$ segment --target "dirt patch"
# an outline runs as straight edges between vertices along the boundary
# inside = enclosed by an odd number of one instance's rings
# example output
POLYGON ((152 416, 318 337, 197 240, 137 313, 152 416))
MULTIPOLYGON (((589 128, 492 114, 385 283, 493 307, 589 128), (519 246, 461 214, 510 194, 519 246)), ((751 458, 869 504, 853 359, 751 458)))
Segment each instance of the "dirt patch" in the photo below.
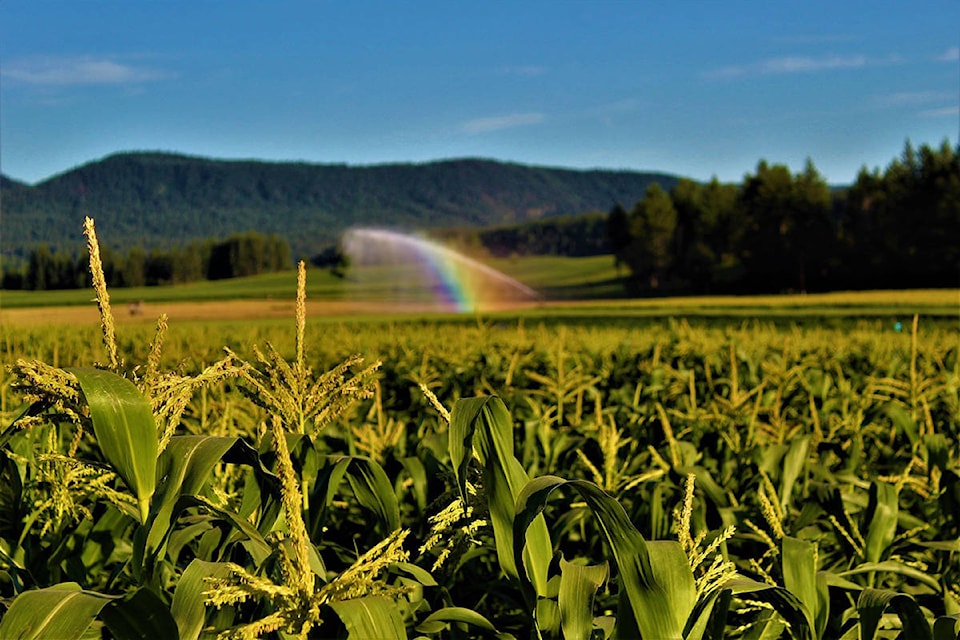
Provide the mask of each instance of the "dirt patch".
MULTIPOLYGON (((170 323, 198 321, 236 321, 278 318, 295 318, 295 301, 259 300, 239 300, 233 301, 143 303, 136 311, 124 305, 118 305, 112 309, 116 324, 155 323, 160 314, 167 313, 170 323)), ((382 301, 338 301, 307 301, 307 317, 344 316, 366 316, 450 312, 444 306, 421 303, 382 301)), ((0 309, 0 325, 7 326, 76 324, 80 325, 99 324, 99 313, 95 304, 81 306, 70 306, 0 309)), ((528 306, 522 303, 488 308, 483 311, 498 311, 528 306)))

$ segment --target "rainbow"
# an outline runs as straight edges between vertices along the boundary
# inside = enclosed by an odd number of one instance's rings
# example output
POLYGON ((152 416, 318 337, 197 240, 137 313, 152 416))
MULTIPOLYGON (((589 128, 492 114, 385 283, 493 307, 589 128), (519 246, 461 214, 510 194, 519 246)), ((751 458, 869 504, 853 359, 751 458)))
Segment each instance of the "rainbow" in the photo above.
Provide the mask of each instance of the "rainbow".
POLYGON ((352 263, 361 266, 376 265, 388 271, 396 291, 415 292, 427 295, 431 303, 445 310, 457 312, 476 312, 490 307, 503 300, 536 300, 541 298, 536 291, 488 265, 433 241, 420 237, 388 230, 363 228, 350 230, 345 234, 342 244, 352 263))

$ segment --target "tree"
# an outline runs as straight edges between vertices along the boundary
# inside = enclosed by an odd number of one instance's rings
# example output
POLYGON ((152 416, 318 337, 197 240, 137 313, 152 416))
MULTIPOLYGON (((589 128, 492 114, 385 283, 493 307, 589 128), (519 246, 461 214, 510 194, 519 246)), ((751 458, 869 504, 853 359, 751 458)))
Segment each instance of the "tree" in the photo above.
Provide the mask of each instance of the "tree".
POLYGON ((687 179, 680 179, 670 193, 677 215, 677 226, 675 242, 676 259, 673 270, 683 289, 693 292, 705 292, 712 291, 721 286, 728 286, 731 278, 735 276, 739 262, 737 256, 742 233, 742 228, 737 203, 738 189, 736 185, 720 183, 715 176, 709 183, 703 184, 687 179))
POLYGON ((48 245, 44 244, 31 251, 29 255, 27 269, 25 279, 25 288, 29 290, 45 290, 49 288, 53 279, 53 255, 48 245))
POLYGON ((659 289, 666 280, 674 260, 674 241, 677 224, 677 212, 670 197, 658 184, 654 183, 647 188, 644 198, 636 205, 630 216, 630 236, 632 240, 627 250, 626 260, 634 277, 640 280, 647 287, 654 290, 659 289))
POLYGON ((828 187, 809 159, 802 173, 795 178, 785 165, 770 166, 764 161, 759 162, 755 176, 746 176, 738 202, 746 218, 746 229, 742 255, 747 271, 748 284, 753 288, 766 291, 794 290, 807 291, 810 268, 821 269, 825 246, 831 244, 835 234, 829 215, 832 203, 828 187))
POLYGON ((124 286, 133 287, 144 286, 146 283, 146 265, 147 257, 145 252, 141 247, 137 246, 129 251, 125 260, 122 273, 122 281, 124 286))
POLYGON ((816 288, 821 288, 829 274, 829 258, 833 255, 837 236, 835 226, 829 216, 832 206, 832 198, 828 186, 813 164, 812 160, 808 159, 802 172, 795 177, 792 191, 794 227, 790 243, 795 276, 796 288, 800 291, 806 291, 813 280, 816 288))
POLYGON ((614 255, 615 265, 619 273, 621 267, 625 262, 625 252, 630 245, 632 240, 629 216, 621 204, 617 203, 611 210, 608 216, 607 223, 607 232, 611 253, 614 255))
POLYGON ((842 231, 841 253, 844 264, 853 270, 852 287, 960 286, 960 244, 956 240, 960 222, 960 153, 944 141, 937 150, 925 145, 916 151, 908 140, 901 155, 883 171, 862 169, 846 195, 842 231))

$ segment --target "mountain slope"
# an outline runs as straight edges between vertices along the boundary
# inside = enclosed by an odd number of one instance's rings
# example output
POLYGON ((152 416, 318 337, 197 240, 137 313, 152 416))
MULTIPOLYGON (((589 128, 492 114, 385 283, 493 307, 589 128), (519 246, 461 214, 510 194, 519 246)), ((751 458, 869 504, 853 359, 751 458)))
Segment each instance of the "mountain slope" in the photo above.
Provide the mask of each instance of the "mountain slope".
POLYGON ((32 186, 7 179, 3 182, 2 250, 5 254, 20 253, 39 243, 78 247, 83 216, 94 216, 104 242, 118 246, 167 246, 196 238, 217 237, 251 229, 288 237, 296 255, 309 253, 331 242, 348 226, 375 225, 409 229, 512 224, 550 216, 609 210, 617 201, 629 206, 641 198, 649 183, 657 182, 669 190, 677 178, 666 174, 597 170, 586 171, 533 167, 472 158, 419 164, 395 164, 367 166, 215 160, 164 153, 123 153, 81 166, 32 186))

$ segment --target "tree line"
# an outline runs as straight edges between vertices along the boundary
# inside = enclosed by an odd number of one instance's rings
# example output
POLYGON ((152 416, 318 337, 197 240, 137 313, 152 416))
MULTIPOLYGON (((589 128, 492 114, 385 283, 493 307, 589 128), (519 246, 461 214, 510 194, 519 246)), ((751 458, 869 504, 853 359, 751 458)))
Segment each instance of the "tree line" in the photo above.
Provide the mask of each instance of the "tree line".
MULTIPOLYGON (((267 235, 252 231, 231 235, 227 239, 195 241, 177 248, 145 250, 137 245, 125 253, 109 247, 101 247, 101 258, 108 287, 128 287, 176 284, 207 279, 214 280, 253 275, 284 270, 292 267, 291 250, 286 240, 274 234, 267 235)), ((66 250, 54 250, 48 245, 41 245, 30 251, 23 268, 11 270, 3 269, 2 289, 42 290, 82 288, 90 287, 90 275, 86 253, 80 254, 66 250)))
POLYGON ((862 169, 853 185, 846 190, 831 190, 811 161, 796 175, 785 166, 761 161, 740 185, 722 184, 715 179, 705 185, 682 178, 669 192, 654 183, 630 211, 617 204, 607 216, 607 235, 616 264, 628 268, 627 287, 635 294, 768 292, 879 288, 960 287, 960 155, 951 145, 913 147, 908 141, 902 154, 883 171, 862 169))
POLYGON ((533 255, 556 255, 580 257, 609 254, 611 250, 607 230, 606 214, 600 212, 592 212, 576 216, 557 216, 519 224, 476 229, 440 229, 431 231, 430 236, 469 254, 479 254, 501 257, 533 255))

